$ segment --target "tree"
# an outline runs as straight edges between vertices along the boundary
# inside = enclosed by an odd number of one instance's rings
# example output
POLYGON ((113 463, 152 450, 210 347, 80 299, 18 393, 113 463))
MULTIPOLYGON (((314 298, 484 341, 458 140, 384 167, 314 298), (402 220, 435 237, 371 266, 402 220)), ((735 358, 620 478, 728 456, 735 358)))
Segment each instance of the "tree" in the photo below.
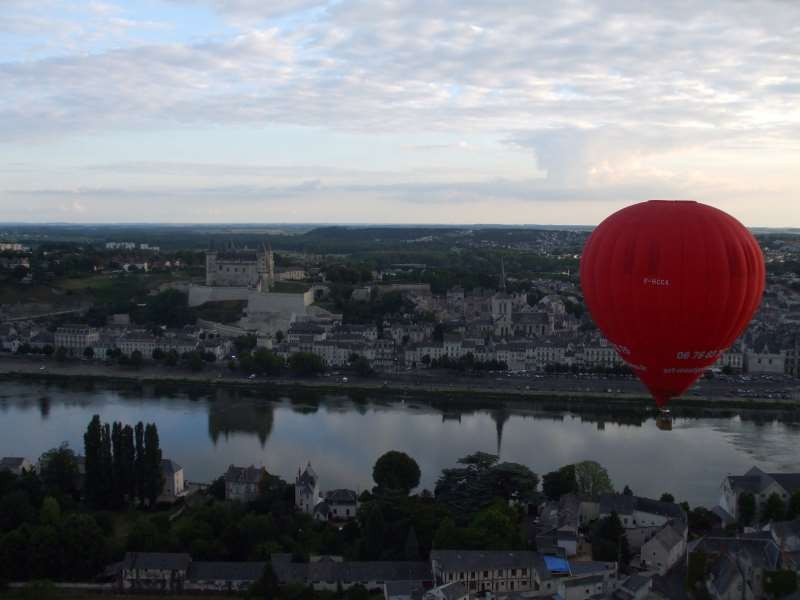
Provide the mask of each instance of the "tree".
POLYGON ((122 428, 121 435, 121 445, 120 450, 121 454, 118 458, 115 454, 115 460, 118 460, 118 471, 122 484, 122 489, 124 497, 131 501, 136 495, 136 470, 135 463, 136 457, 134 441, 134 430, 130 425, 126 425, 122 428))
POLYGON ((188 307, 188 295, 184 292, 172 289, 168 289, 148 299, 144 316, 147 322, 158 325, 165 325, 170 328, 179 328, 195 322, 196 318, 193 311, 188 307))
POLYGON ((49 496, 44 499, 40 513, 39 521, 44 525, 56 528, 60 527, 61 519, 61 512, 59 502, 54 498, 49 496))
POLYGON ((367 358, 360 356, 354 361, 353 360, 352 366, 357 374, 362 377, 368 377, 374 374, 374 370, 371 366, 367 358))
POLYGON ((318 355, 308 352, 297 352, 289 356, 289 367, 295 376, 308 376, 324 372, 325 368, 322 359, 318 355))
POLYGON ((607 471, 598 463, 594 461, 584 461, 575 464, 576 487, 579 494, 591 497, 596 497, 602 494, 613 493, 614 489, 607 471))
POLYGON ((404 559, 408 561, 418 561, 420 557, 419 544, 415 529, 412 525, 409 529, 404 546, 404 559))
POLYGON ((762 523, 767 523, 773 521, 780 521, 784 519, 786 514, 786 506, 781 497, 776 493, 771 493, 762 509, 761 519, 762 523))
POLYGON ((45 452, 40 459, 40 466, 39 475, 48 493, 58 496, 70 496, 77 500, 80 496, 79 483, 79 471, 77 458, 66 442, 57 447, 45 452))
POLYGON ((373 479, 380 490, 401 492, 407 495, 411 489, 415 488, 419 483, 421 473, 418 465, 415 460, 403 452, 395 451, 389 451, 382 455, 376 462, 373 468, 373 479))
POLYGON ((365 548, 367 560, 380 560, 384 543, 385 527, 383 514, 379 503, 373 502, 368 513, 365 524, 365 548))
POLYGON ((675 500, 673 495, 669 493, 663 493, 660 498, 660 501, 665 502, 674 503, 675 500))
POLYGON ((111 434, 112 454, 112 483, 111 506, 118 508, 124 503, 125 494, 127 485, 123 463, 122 434, 122 424, 115 421, 112 426, 111 434))
POLYGON ((63 362, 66 360, 68 353, 67 354, 67 349, 62 346, 60 346, 56 349, 55 353, 55 357, 58 362, 63 362))
POLYGON ((737 511, 739 524, 742 526, 747 526, 752 523, 756 515, 756 502, 755 497, 752 493, 744 492, 739 495, 737 502, 737 511))
POLYGON ((280 344, 284 339, 285 337, 284 331, 278 330, 275 334, 275 338, 276 342, 280 344))
POLYGON ((790 498, 788 502, 786 513, 786 520, 792 520, 800 518, 800 491, 795 491, 790 498))
POLYGON ((83 356, 87 359, 91 360, 94 356, 94 350, 91 346, 87 346, 84 350, 83 352, 83 356))
POLYGON ((85 480, 84 489, 86 498, 89 504, 93 506, 99 506, 102 499, 104 474, 103 469, 101 453, 102 437, 102 426, 99 415, 94 415, 90 422, 84 435, 85 475, 85 480))
POLYGON ((154 348, 151 354, 151 358, 156 361, 158 361, 162 360, 165 356, 165 354, 163 350, 159 348, 154 348))
POLYGON ((154 506, 164 486, 164 478, 161 466, 162 454, 159 444, 158 432, 155 424, 146 424, 144 434, 144 497, 147 501, 150 507, 154 506))
POLYGON ((225 500, 225 479, 224 475, 214 480, 209 487, 207 491, 210 496, 219 500, 225 500))
POLYGON ((277 576, 274 571, 271 561, 267 560, 265 564, 264 570, 261 576, 251 587, 248 591, 248 597, 255 598, 262 598, 265 600, 272 600, 277 597, 279 581, 277 576))
POLYGON ((624 567, 629 563, 631 556, 629 544, 622 524, 616 512, 612 512, 609 516, 599 521, 592 534, 592 559, 598 561, 619 561, 624 567))
POLYGON ((487 473, 487 481, 494 491, 495 496, 502 498, 507 503, 512 500, 523 502, 529 502, 535 497, 539 482, 539 477, 526 466, 518 463, 504 462, 493 466, 487 473))
POLYGON ((575 472, 575 465, 568 465, 555 471, 545 474, 542 479, 542 484, 543 492, 549 500, 557 500, 563 495, 576 492, 577 488, 575 472))
POLYGON ((142 353, 138 350, 134 350, 130 355, 129 361, 130 365, 137 369, 141 367, 143 363, 143 357, 142 353))
POLYGON ((433 541, 433 548, 438 549, 458 549, 462 546, 458 528, 452 518, 448 517, 440 523, 435 533, 433 541))
POLYGON ((625 485, 622 493, 623 495, 632 496, 634 495, 632 489, 627 485, 625 485))
POLYGON ((144 426, 142 422, 138 422, 134 430, 135 448, 134 471, 134 485, 135 495, 141 503, 145 496, 145 486, 146 474, 145 459, 144 432, 144 426))

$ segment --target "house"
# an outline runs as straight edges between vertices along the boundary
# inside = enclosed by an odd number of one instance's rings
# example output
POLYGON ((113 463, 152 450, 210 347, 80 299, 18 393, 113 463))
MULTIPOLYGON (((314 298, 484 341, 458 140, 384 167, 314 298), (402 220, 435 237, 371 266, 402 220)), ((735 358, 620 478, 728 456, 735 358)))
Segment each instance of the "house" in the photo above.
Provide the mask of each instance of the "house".
POLYGON ((760 514, 763 505, 773 493, 778 495, 785 504, 793 494, 800 491, 800 473, 767 473, 754 466, 742 476, 730 475, 723 480, 721 490, 720 506, 734 518, 738 519, 738 505, 739 497, 744 493, 749 493, 753 495, 756 505, 756 514, 760 514))
POLYGON ((423 598, 425 600, 468 600, 469 596, 466 584, 460 581, 455 581, 431 589, 425 592, 423 598))
POLYGON ((646 600, 649 598, 653 583, 652 578, 644 575, 634 574, 622 581, 619 586, 614 592, 612 596, 613 600, 646 600))
POLYGON ((773 540, 781 552, 781 561, 784 568, 793 570, 800 575, 800 519, 796 519, 792 521, 776 522, 771 523, 770 528, 770 533, 773 540))
POLYGON ((463 582, 469 593, 487 592, 523 592, 540 590, 542 580, 550 578, 550 574, 541 555, 535 552, 525 551, 481 551, 433 550, 430 555, 432 572, 435 584, 439 586, 454 582, 463 582))
MULTIPOLYGON (((597 503, 597 518, 603 519, 608 517, 615 512, 618 516, 623 526, 631 548, 637 550, 670 520, 686 522, 686 514, 680 506, 671 502, 665 502, 648 498, 622 494, 607 494, 600 497, 597 503)), ((585 510, 585 506, 592 503, 584 502, 581 507, 581 512, 592 513, 594 510, 585 510)))
MULTIPOLYGON (((301 472, 299 468, 295 484, 295 505, 297 509, 308 514, 314 514, 314 509, 322 500, 319 488, 319 482, 318 477, 311 465, 309 460, 305 469, 301 472)), ((327 514, 324 519, 327 520, 327 514)))
POLYGON ((413 561, 342 561, 336 557, 324 557, 308 563, 292 563, 290 554, 273 554, 271 560, 273 569, 281 585, 291 583, 309 586, 318 591, 334 591, 340 588, 345 590, 356 585, 360 585, 370 590, 384 591, 384 586, 390 582, 414 582, 418 586, 423 588, 430 587, 431 579, 431 568, 429 563, 413 561))
POLYGON ((329 508, 329 518, 337 520, 347 520, 355 517, 358 507, 358 499, 355 491, 346 489, 337 489, 326 492, 324 501, 317 506, 324 504, 329 508))
POLYGON ((588 575, 588 576, 569 578, 564 579, 558 582, 558 593, 563 600, 584 600, 601 597, 608 591, 608 584, 605 578, 601 575, 588 575))
POLYGON ((747 537, 733 538, 708 536, 692 542, 688 548, 689 555, 700 554, 704 556, 708 566, 705 579, 706 588, 713 599, 755 599, 765 597, 763 588, 765 572, 776 570, 780 563, 780 549, 768 535, 764 537, 747 537))
POLYGON ((127 553, 120 566, 119 573, 119 587, 124 591, 181 592, 184 588, 184 584, 191 561, 190 555, 183 553, 127 553))
POLYGON ((76 324, 74 325, 66 325, 58 328, 55 333, 54 340, 56 347, 63 347, 69 350, 82 351, 88 347, 93 347, 99 339, 99 333, 96 328, 85 325, 76 324))
POLYGON ((192 561, 188 569, 183 589, 187 591, 232 593, 230 592, 245 592, 263 575, 267 562, 220 562, 192 561))
POLYGON ((173 503, 179 498, 185 495, 184 474, 182 467, 176 463, 168 459, 162 459, 161 464, 161 468, 164 479, 164 483, 161 494, 158 499, 158 502, 169 503, 173 503))
POLYGON ((27 458, 21 457, 4 457, 0 459, 0 471, 8 471, 18 476, 22 474, 25 471, 29 471, 33 470, 33 465, 27 458))
POLYGON ((684 558, 686 552, 687 538, 687 526, 683 521, 673 520, 664 525, 653 537, 643 543, 640 554, 642 567, 651 570, 656 570, 662 576, 684 558))
POLYGON ((243 502, 251 502, 257 498, 259 491, 259 484, 261 480, 267 473, 266 469, 263 467, 256 468, 253 464, 249 467, 238 467, 230 465, 224 476, 225 482, 225 498, 229 500, 237 500, 243 502))

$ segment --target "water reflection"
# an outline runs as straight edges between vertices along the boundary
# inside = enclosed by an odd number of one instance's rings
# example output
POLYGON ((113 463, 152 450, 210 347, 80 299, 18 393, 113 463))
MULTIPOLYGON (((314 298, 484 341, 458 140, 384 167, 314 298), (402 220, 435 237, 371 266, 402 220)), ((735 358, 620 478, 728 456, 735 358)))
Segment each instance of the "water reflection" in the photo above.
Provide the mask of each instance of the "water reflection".
POLYGON ((263 450, 272 431, 274 419, 274 403, 267 401, 237 402, 233 404, 224 404, 218 401, 211 401, 208 406, 208 428, 209 436, 215 447, 221 434, 227 442, 231 434, 240 433, 256 435, 263 450))
POLYGON ((286 478, 293 478, 298 466, 310 460, 321 477, 323 489, 349 487, 360 490, 371 487, 372 464, 379 455, 393 448, 409 453, 421 464, 423 486, 431 490, 441 469, 453 465, 458 458, 476 451, 499 453, 502 460, 522 462, 541 474, 569 463, 589 459, 605 464, 618 487, 628 484, 638 493, 657 496, 668 491, 692 503, 715 504, 722 478, 729 473, 742 473, 754 464, 768 471, 800 470, 800 424, 761 414, 737 416, 702 410, 697 417, 675 416, 672 431, 659 431, 654 418, 632 406, 608 410, 568 404, 566 409, 553 400, 530 403, 499 403, 489 406, 464 400, 370 397, 364 394, 320 396, 306 391, 281 398, 268 390, 230 390, 196 387, 186 390, 168 386, 135 386, 119 389, 83 384, 76 386, 3 383, 0 387, 0 456, 24 454, 32 459, 63 441, 82 451, 82 433, 94 413, 106 421, 156 421, 165 455, 182 465, 190 481, 209 481, 224 472, 229 464, 261 465, 286 478))

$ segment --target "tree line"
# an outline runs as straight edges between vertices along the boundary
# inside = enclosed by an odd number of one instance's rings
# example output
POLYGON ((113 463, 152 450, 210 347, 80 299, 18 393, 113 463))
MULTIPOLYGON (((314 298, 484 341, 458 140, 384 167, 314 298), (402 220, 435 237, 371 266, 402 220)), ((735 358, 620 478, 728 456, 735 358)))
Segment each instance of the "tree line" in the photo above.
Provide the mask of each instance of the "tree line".
POLYGON ((99 415, 95 415, 90 422, 84 435, 85 461, 85 475, 84 492, 87 503, 96 508, 119 508, 130 502, 137 502, 141 505, 154 506, 161 492, 164 482, 161 464, 162 456, 156 424, 139 422, 133 427, 115 421, 112 425, 101 422, 99 415))

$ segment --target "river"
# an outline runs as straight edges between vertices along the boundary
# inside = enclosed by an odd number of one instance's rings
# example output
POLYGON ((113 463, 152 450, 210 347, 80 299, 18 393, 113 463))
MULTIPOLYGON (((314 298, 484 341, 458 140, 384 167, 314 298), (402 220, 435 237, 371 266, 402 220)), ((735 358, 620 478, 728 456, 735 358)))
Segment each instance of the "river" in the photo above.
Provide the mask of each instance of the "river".
POLYGON ((269 397, 266 393, 218 390, 202 394, 149 387, 112 388, 98 384, 65 385, 4 382, 0 387, 0 456, 25 456, 34 461, 42 452, 63 442, 82 454, 82 436, 92 415, 99 414, 104 421, 156 422, 164 456, 183 466, 187 481, 208 482, 223 473, 230 464, 262 466, 292 482, 300 466, 310 461, 320 477, 322 490, 343 487, 362 490, 371 486, 372 464, 383 452, 394 449, 404 451, 417 460, 422 472, 422 486, 432 490, 439 472, 475 450, 499 454, 502 460, 524 463, 540 475, 568 463, 591 459, 605 465, 619 490, 627 484, 639 495, 658 497, 668 491, 678 499, 712 507, 718 500, 720 483, 727 473, 741 474, 754 464, 767 471, 800 471, 800 424, 735 416, 707 418, 675 418, 670 432, 659 429, 654 419, 633 414, 577 414, 564 410, 542 409, 541 404, 516 401, 503 406, 464 402, 457 406, 434 399, 350 398, 346 396, 269 397))

